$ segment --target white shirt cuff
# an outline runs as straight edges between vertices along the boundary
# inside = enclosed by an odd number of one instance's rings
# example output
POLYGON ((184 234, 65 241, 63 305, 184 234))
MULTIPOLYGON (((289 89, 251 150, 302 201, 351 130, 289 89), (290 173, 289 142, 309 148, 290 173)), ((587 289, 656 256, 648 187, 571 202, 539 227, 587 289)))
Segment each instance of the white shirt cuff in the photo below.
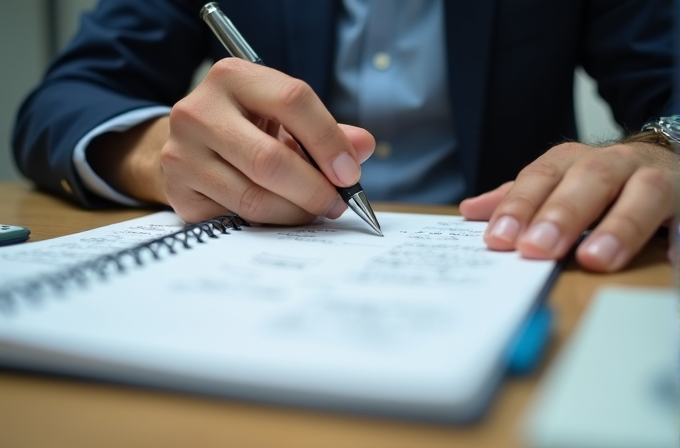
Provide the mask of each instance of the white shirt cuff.
POLYGON ((165 106, 152 106, 131 111, 115 117, 99 125, 90 131, 77 142, 73 154, 73 161, 76 171, 87 190, 102 197, 124 205, 137 207, 145 205, 144 203, 122 194, 115 190, 96 174, 87 161, 86 154, 87 148, 93 139, 105 133, 112 132, 123 132, 134 126, 150 119, 170 114, 171 107, 165 106))

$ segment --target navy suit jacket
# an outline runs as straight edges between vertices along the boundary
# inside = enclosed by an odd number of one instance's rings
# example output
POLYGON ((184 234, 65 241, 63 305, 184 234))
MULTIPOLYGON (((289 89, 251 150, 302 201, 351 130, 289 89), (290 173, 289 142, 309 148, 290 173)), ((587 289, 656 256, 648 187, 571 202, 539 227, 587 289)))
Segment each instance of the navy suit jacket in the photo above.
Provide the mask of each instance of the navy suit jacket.
MULTIPOLYGON (((671 0, 445 0, 446 42, 451 102, 460 151, 460 159, 470 194, 478 194, 516 176, 520 169, 558 142, 576 138, 573 102, 573 70, 580 64, 598 81, 600 94, 608 101, 619 124, 635 131, 650 117, 680 113, 680 108, 672 102, 673 67, 672 34, 674 8, 671 0)), ((96 208, 107 202, 87 192, 76 175, 72 160, 73 147, 87 132, 108 119, 130 110, 151 105, 172 105, 186 94, 194 69, 206 58, 217 60, 228 55, 197 15, 203 2, 188 0, 103 0, 93 13, 83 16, 81 29, 67 49, 52 63, 45 78, 18 112, 13 138, 15 157, 20 170, 42 188, 96 208), (71 193, 64 191, 64 180, 73 188, 71 193)), ((220 2, 222 8, 269 66, 307 81, 324 101, 328 98, 333 63, 339 0, 245 0, 220 2)))

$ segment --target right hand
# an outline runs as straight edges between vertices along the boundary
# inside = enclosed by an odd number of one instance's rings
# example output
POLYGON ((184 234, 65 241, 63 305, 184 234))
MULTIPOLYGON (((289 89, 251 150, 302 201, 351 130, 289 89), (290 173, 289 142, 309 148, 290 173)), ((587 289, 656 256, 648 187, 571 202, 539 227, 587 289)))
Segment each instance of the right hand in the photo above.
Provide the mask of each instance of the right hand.
POLYGON ((339 126, 317 96, 307 84, 275 70, 234 58, 218 61, 211 69, 202 83, 189 95, 174 106, 170 115, 170 136, 161 153, 161 164, 165 175, 164 188, 167 201, 184 220, 192 222, 233 211, 246 219, 261 223, 296 224, 309 222, 316 216, 339 217, 347 208, 333 186, 351 186, 360 180, 360 163, 370 155, 374 146, 373 138, 365 130, 339 126), (311 166, 304 158, 291 134, 303 144, 322 170, 323 174, 311 166))
POLYGON ((147 135, 146 141, 157 142, 164 133, 167 138, 161 150, 155 142, 130 152, 126 170, 138 171, 136 175, 119 176, 127 185, 118 186, 123 192, 138 198, 169 204, 181 218, 188 222, 194 222, 227 213, 235 213, 252 222, 280 224, 300 224, 309 222, 317 216, 338 218, 346 208, 334 186, 351 186, 360 180, 360 163, 369 157, 375 146, 374 138, 363 129, 337 123, 311 88, 303 82, 272 69, 234 58, 227 58, 216 63, 197 87, 174 106, 169 116, 141 129, 157 134, 155 139, 147 135), (307 162, 292 134, 303 144, 322 170, 318 171, 307 162))

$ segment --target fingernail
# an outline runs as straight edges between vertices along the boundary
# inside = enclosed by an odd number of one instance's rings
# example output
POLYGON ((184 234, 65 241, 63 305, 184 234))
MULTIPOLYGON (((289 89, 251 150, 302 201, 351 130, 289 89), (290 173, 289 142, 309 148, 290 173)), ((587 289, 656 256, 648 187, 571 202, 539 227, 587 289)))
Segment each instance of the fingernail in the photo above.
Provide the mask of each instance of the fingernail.
POLYGON ((325 212, 324 216, 330 219, 336 219, 340 217, 344 212, 347 208, 347 206, 342 199, 338 196, 328 209, 325 212))
POLYGON ((551 252, 557 244, 560 238, 560 232, 557 226, 551 222, 547 221, 543 221, 533 226, 526 234, 523 238, 524 242, 528 242, 546 252, 551 252))
POLYGON ((490 236, 501 239, 513 244, 518 235, 520 229, 520 225, 518 221, 514 218, 510 216, 501 216, 495 223, 489 235, 490 236))
POLYGON ((354 158, 350 156, 347 152, 341 152, 332 162, 332 168, 338 178, 344 185, 349 186, 356 184, 360 177, 360 167, 354 158))
POLYGON ((621 245, 618 239, 610 234, 607 233, 598 235, 586 242, 585 252, 597 259, 604 265, 613 266, 611 265, 617 261, 618 256, 621 251, 621 245))

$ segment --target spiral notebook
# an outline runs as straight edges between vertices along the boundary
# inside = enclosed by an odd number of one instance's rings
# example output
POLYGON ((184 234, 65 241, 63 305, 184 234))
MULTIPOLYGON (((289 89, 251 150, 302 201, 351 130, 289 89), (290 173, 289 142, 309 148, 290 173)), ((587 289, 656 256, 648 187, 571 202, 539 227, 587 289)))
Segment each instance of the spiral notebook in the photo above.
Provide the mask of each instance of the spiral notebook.
POLYGON ((503 377, 511 342, 555 275, 555 262, 522 259, 517 253, 488 251, 481 238, 487 224, 450 216, 378 213, 385 237, 377 237, 358 217, 346 214, 336 221, 320 220, 306 227, 249 226, 238 217, 221 217, 188 227, 172 212, 161 213, 65 237, 0 249, 0 365, 225 397, 356 412, 460 422, 480 416, 503 377))

